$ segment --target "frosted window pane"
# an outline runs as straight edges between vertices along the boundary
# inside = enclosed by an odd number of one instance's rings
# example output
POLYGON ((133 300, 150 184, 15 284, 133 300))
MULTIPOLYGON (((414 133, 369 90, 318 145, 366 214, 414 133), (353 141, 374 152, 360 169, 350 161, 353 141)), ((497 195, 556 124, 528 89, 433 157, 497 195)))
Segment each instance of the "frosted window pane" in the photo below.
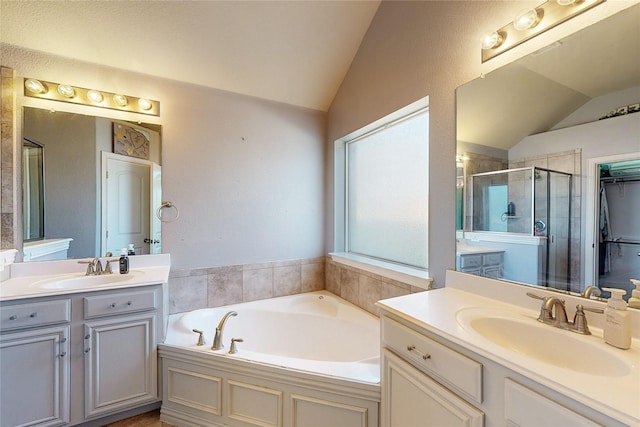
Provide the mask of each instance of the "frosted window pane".
POLYGON ((348 144, 347 175, 348 179, 347 214, 349 251, 378 258, 422 268, 427 268, 428 218, 428 149, 429 115, 425 111, 348 144))

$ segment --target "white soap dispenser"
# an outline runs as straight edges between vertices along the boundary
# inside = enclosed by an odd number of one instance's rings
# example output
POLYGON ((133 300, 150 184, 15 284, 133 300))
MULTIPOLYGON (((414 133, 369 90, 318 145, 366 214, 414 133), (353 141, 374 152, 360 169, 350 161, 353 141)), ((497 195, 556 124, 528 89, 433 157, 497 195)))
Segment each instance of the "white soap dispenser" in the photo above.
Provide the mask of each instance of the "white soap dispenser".
POLYGON ((626 302, 621 298, 626 294, 626 290, 613 288, 602 288, 612 294, 608 301, 607 306, 604 311, 605 320, 604 327, 604 341, 611 345, 623 349, 629 349, 631 346, 631 323, 626 302))
POLYGON ((632 290, 631 295, 631 296, 628 301, 628 303, 629 307, 640 308, 640 280, 636 279, 630 279, 630 281, 634 284, 636 288, 632 290))

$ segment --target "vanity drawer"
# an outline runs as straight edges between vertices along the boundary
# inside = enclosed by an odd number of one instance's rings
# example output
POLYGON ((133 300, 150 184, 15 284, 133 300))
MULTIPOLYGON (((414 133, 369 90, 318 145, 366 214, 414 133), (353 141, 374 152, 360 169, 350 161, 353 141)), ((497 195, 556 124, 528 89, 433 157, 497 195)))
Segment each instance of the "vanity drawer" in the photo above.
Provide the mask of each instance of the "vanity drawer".
POLYGON ((117 314, 128 313, 155 309, 157 302, 157 294, 155 290, 151 289, 142 291, 117 293, 106 295, 84 297, 84 318, 86 319, 117 314))
POLYGON ((485 266, 489 266, 502 264, 502 260, 503 256, 501 253, 489 253, 491 254, 487 254, 483 255, 483 265, 485 266))
POLYGON ((383 315, 382 326, 382 337, 384 345, 417 367, 466 397, 478 403, 482 403, 482 365, 475 361, 411 329, 383 315))
POLYGON ((482 255, 476 254, 472 255, 462 255, 460 258, 460 268, 468 268, 481 267, 483 262, 483 260, 482 255))
POLYGON ((0 313, 1 320, 0 327, 2 331, 46 325, 50 324, 71 322, 71 303, 69 298, 61 300, 29 303, 2 306, 0 313))

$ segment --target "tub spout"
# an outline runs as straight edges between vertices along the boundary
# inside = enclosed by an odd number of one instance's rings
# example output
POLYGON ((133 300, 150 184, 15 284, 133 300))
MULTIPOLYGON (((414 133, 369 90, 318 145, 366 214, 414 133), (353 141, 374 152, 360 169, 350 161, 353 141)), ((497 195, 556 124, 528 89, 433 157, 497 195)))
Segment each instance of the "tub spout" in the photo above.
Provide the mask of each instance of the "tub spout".
POLYGON ((211 350, 218 350, 224 348, 222 341, 223 330, 227 319, 231 316, 237 316, 238 313, 234 311, 230 311, 224 315, 215 331, 214 341, 211 350))

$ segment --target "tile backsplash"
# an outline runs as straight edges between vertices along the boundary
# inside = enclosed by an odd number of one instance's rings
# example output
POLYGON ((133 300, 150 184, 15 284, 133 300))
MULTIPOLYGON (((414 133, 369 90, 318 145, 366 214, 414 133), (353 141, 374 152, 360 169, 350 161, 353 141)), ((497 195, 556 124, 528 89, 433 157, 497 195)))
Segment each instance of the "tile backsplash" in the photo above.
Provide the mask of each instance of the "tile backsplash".
POLYGON ((331 292, 375 315, 380 315, 374 303, 382 299, 424 291, 422 289, 355 268, 338 263, 326 257, 278 261, 261 263, 181 270, 172 270, 169 277, 169 313, 173 314, 198 309, 215 307, 326 289, 331 292))

